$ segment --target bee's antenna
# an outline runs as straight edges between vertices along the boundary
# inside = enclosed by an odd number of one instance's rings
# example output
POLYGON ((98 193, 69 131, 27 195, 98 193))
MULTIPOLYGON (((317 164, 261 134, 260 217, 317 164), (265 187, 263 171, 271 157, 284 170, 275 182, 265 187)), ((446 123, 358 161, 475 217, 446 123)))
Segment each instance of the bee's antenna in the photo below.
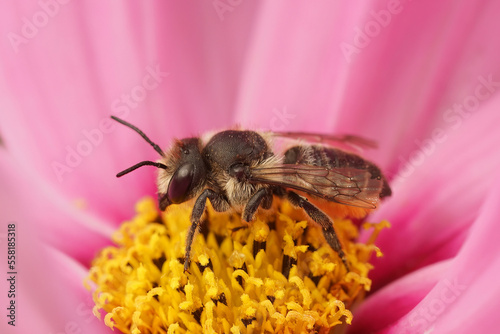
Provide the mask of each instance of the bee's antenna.
POLYGON ((161 163, 150 161, 142 161, 122 171, 116 175, 116 177, 120 177, 129 173, 143 166, 149 165, 150 166, 154 166, 158 168, 167 169, 167 166, 161 163))
POLYGON ((160 155, 164 157, 165 155, 164 153, 159 146, 150 140, 145 133, 144 133, 139 129, 135 126, 115 116, 111 116, 112 119, 130 128, 136 132, 150 144, 160 155))

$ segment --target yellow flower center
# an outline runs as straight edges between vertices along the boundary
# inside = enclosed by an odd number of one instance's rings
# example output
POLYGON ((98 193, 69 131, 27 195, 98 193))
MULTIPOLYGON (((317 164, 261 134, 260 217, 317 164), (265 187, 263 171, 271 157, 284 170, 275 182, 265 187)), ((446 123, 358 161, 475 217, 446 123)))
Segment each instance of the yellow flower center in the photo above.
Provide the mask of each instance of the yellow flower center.
POLYGON ((390 225, 386 222, 362 225, 374 230, 367 244, 355 243, 359 230, 350 220, 335 220, 335 229, 342 243, 351 271, 347 272, 338 255, 327 244, 319 227, 306 221, 303 212, 290 206, 286 201, 278 202, 270 212, 258 214, 255 223, 243 224, 238 214, 218 213, 208 207, 205 223, 193 244, 190 274, 183 271, 185 241, 191 210, 187 205, 173 206, 163 213, 158 212, 152 198, 138 202, 136 217, 122 225, 113 238, 117 246, 107 247, 93 260, 88 279, 88 287, 93 290, 94 314, 99 318, 103 312, 106 325, 126 333, 242 333, 250 332, 279 333, 327 332, 335 326, 352 322, 352 314, 348 309, 361 300, 371 284, 368 274, 372 267, 368 261, 374 251, 378 257, 382 253, 373 243, 381 229, 390 225))

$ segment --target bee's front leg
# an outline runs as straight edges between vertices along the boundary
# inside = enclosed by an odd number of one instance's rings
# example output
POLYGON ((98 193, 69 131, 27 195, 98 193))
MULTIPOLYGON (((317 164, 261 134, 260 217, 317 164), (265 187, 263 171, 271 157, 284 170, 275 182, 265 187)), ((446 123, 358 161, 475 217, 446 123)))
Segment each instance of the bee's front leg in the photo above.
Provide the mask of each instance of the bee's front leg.
POLYGON ((192 243, 196 234, 199 230, 200 225, 202 216, 205 210, 206 200, 209 199, 211 203, 215 210, 219 212, 223 212, 228 210, 230 206, 226 199, 220 194, 211 189, 205 189, 199 196, 194 204, 190 220, 191 224, 187 234, 186 243, 185 256, 184 267, 184 271, 187 272, 190 264, 190 255, 191 251, 192 243))

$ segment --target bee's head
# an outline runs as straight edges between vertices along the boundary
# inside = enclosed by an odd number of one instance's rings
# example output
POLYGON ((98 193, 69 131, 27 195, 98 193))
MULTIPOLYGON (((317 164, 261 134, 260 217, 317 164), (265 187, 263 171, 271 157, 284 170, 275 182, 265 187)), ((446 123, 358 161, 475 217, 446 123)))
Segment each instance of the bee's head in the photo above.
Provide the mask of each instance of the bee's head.
POLYGON ((162 159, 167 167, 166 169, 160 171, 158 175, 158 192, 160 209, 163 210, 171 204, 179 204, 191 199, 197 194, 204 184, 206 173, 206 167, 201 155, 200 141, 199 138, 189 138, 176 141, 167 155, 162 159))
POLYGON ((120 177, 146 165, 154 166, 160 169, 158 177, 158 186, 159 206, 162 211, 171 204, 177 204, 182 203, 194 197, 204 184, 206 172, 205 164, 201 156, 199 138, 189 138, 176 141, 167 155, 163 152, 159 146, 151 141, 141 130, 129 123, 112 115, 111 118, 124 125, 132 129, 141 135, 162 157, 158 162, 148 161, 142 161, 120 172, 115 176, 120 177))

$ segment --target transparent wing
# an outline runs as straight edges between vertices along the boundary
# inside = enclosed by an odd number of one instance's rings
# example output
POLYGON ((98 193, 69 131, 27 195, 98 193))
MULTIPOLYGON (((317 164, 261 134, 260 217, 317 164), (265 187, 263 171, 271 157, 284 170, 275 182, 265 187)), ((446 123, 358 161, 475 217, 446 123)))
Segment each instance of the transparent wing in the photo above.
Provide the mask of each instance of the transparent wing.
POLYGON ((324 167, 308 165, 292 164, 282 164, 276 166, 256 168, 251 169, 251 173, 250 182, 256 182, 279 186, 299 191, 345 205, 370 209, 375 209, 380 201, 380 194, 383 188, 383 179, 371 178, 371 174, 367 170, 351 168, 342 168, 328 169, 324 167))
POLYGON ((302 140, 311 143, 323 144, 353 151, 361 152, 366 149, 374 149, 378 147, 377 143, 372 140, 355 135, 335 135, 321 134, 302 132, 269 132, 270 135, 275 138, 284 138, 294 140, 302 140))

